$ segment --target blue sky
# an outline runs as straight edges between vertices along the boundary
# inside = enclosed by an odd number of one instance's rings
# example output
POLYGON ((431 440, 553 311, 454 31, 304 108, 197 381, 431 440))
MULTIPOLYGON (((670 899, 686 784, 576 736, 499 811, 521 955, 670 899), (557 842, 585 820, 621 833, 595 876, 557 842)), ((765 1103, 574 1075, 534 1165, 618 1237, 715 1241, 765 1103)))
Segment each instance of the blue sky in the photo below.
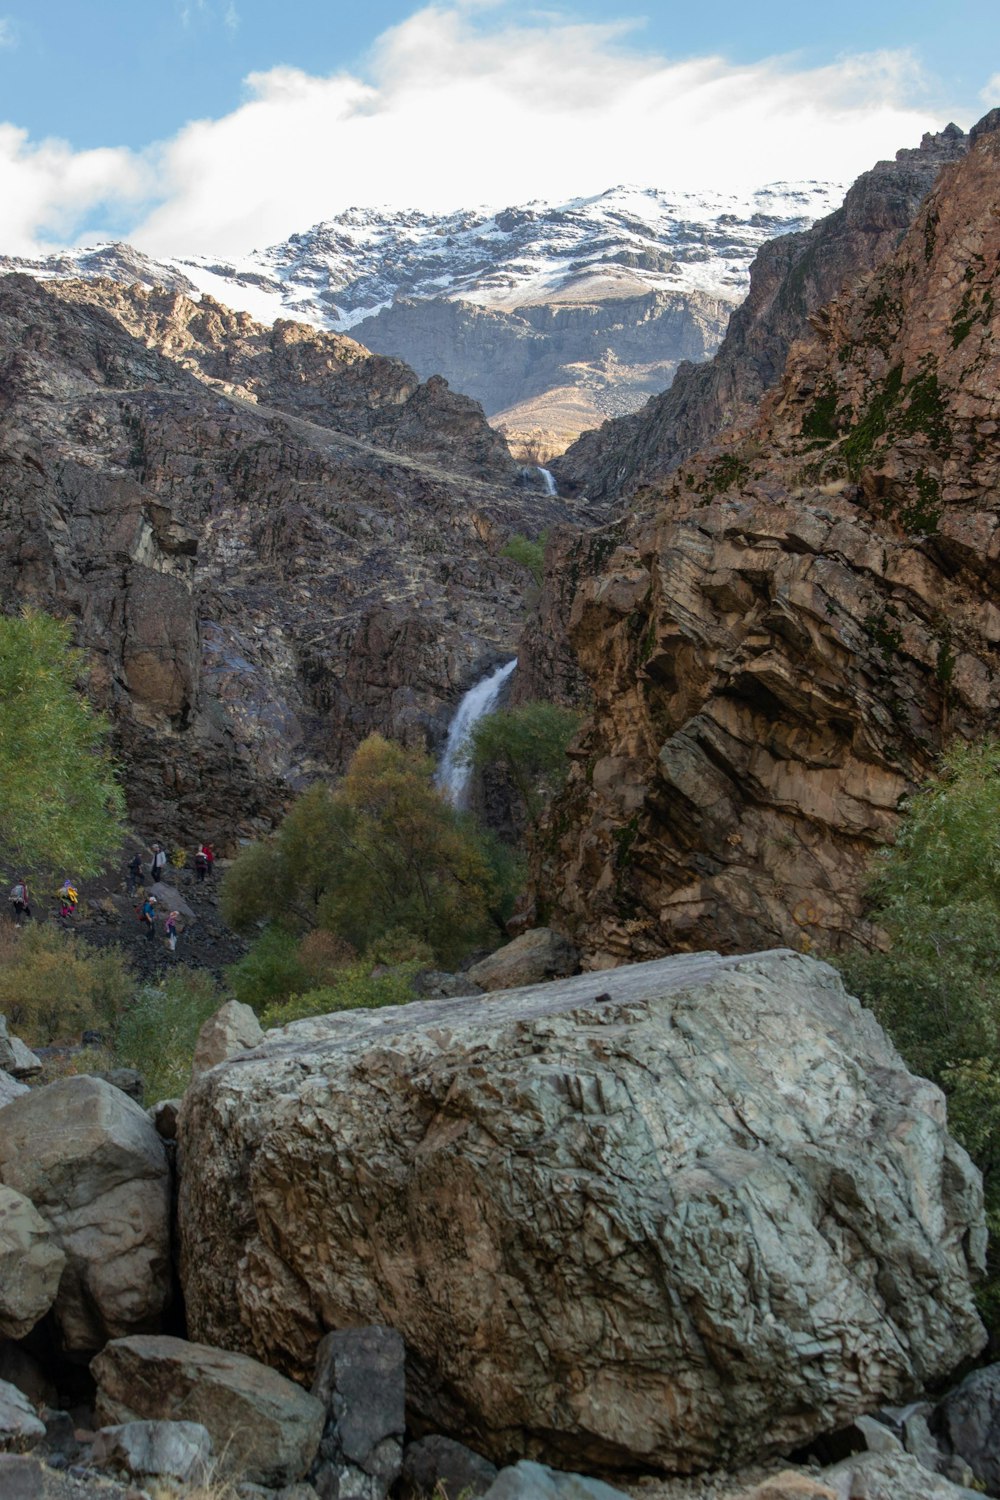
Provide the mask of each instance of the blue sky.
POLYGON ((0 188, 8 220, 0 251, 109 235, 125 235, 159 253, 193 250, 238 254, 360 201, 436 208, 566 197, 631 180, 658 186, 736 186, 807 175, 846 182, 876 158, 955 118, 966 127, 1000 97, 1000 5, 974 0, 949 5, 843 0, 835 5, 588 0, 531 7, 516 0, 284 0, 0 0, 0 188))

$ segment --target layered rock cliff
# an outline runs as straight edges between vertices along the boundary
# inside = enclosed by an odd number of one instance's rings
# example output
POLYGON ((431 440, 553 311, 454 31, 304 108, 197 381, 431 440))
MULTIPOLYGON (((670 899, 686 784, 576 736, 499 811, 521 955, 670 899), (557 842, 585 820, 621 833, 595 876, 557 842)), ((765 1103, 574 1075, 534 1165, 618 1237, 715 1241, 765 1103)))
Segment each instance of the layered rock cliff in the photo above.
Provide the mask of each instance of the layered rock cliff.
POLYGON ((633 515, 591 537, 565 534, 549 564, 575 581, 568 635, 597 702, 535 874, 538 904, 549 918, 573 932, 597 965, 674 949, 714 946, 736 952, 780 940, 834 947, 848 935, 871 939, 860 905, 862 873, 871 849, 894 835, 901 797, 931 769, 938 748, 952 735, 974 736, 1000 723, 1000 513, 1000 132, 1000 111, 975 128, 967 157, 947 167, 900 245, 870 278, 813 317, 814 335, 793 347, 781 384, 765 401, 760 418, 642 492, 633 515))
POLYGON ((601 498, 628 496, 644 483, 676 467, 728 425, 748 419, 781 375, 791 343, 807 331, 809 315, 883 260, 909 226, 942 166, 963 156, 969 139, 955 124, 939 133, 925 136, 919 148, 898 151, 894 162, 881 162, 860 177, 847 194, 842 207, 804 232, 784 235, 762 246, 752 266, 748 298, 734 313, 719 352, 709 364, 680 366, 672 386, 633 415, 610 421, 583 436, 553 465, 562 484, 601 498))
POLYGON ((295 784, 315 771, 335 771, 372 728, 420 745, 439 740, 457 696, 485 669, 514 650, 525 575, 497 554, 512 530, 533 532, 571 513, 564 503, 515 485, 516 467, 475 403, 341 337, 286 323, 267 329, 214 304, 105 284, 46 283, 13 275, 0 281, 0 593, 6 610, 32 605, 71 617, 92 666, 91 691, 114 720, 133 819, 164 834, 214 833, 224 845, 269 823, 295 784))

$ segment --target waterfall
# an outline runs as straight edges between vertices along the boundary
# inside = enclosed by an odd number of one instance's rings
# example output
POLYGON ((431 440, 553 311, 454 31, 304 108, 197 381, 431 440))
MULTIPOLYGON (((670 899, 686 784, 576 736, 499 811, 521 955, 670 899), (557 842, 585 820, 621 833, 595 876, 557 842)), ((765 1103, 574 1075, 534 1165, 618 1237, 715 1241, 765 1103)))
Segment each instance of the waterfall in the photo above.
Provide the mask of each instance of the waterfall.
POLYGON ((547 495, 556 496, 558 492, 555 478, 549 469, 537 465, 537 471, 542 477, 546 490, 547 495))
POLYGON ((471 778, 471 767, 463 758, 475 722, 495 708, 503 688, 517 665, 516 658, 476 683, 462 697, 449 727, 445 749, 435 777, 435 783, 453 806, 460 808, 465 805, 471 778))

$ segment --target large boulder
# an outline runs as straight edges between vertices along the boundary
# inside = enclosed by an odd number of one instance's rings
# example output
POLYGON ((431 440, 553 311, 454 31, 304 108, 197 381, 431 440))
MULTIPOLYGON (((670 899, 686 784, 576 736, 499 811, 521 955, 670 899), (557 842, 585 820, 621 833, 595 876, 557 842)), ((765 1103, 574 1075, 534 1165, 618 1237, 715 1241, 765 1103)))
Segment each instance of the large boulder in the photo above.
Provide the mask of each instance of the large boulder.
POLYGON ((141 1421, 174 1421, 195 1418, 208 1430, 217 1457, 219 1474, 273 1487, 291 1483, 305 1475, 316 1454, 323 1428, 325 1411, 321 1402, 282 1375, 247 1357, 168 1336, 137 1336, 113 1341, 90 1363, 97 1384, 96 1415, 103 1426, 141 1421))
POLYGON ((11 1188, 0 1186, 0 1335, 13 1339, 24 1338, 53 1303, 56 1297, 66 1257, 55 1241, 48 1225, 27 1197, 11 1188))
POLYGON ((846 994, 834 969, 780 950, 752 957, 682 956, 496 995, 339 1014, 293 1024, 192 1084, 181 1120, 180 1230, 188 1325, 196 1338, 248 1351, 307 1379, 324 1330, 378 1321, 398 1329, 407 1345, 407 1398, 412 1427, 448 1433, 493 1458, 524 1452, 572 1468, 629 1465, 687 1471, 787 1449, 923 1387, 984 1343, 970 1284, 981 1265, 985 1238, 980 1176, 947 1133, 941 1091, 909 1073, 872 1016, 846 994))
POLYGON ((170 1281, 170 1174, 162 1142, 144 1111, 121 1091, 96 1078, 77 1075, 31 1091, 6 1106, 0 1136, 0 1181, 29 1198, 50 1226, 67 1260, 54 1309, 67 1349, 84 1352, 100 1348, 108 1338, 157 1327, 168 1298, 170 1281))
POLYGON ((504 990, 538 983, 576 973, 579 969, 579 951, 566 937, 548 928, 532 928, 468 969, 466 976, 477 988, 488 991, 504 990))

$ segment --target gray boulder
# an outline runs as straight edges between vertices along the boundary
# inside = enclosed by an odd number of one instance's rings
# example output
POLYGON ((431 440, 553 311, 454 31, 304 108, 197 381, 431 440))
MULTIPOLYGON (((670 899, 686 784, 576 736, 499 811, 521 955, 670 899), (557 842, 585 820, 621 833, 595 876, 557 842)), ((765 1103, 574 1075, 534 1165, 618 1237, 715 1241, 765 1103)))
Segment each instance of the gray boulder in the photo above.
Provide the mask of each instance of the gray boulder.
POLYGON ((24 1338, 55 1301, 66 1257, 54 1238, 49 1226, 26 1197, 12 1188, 0 1185, 0 1335, 13 1339, 24 1338))
POLYGON ((685 1472, 789 1450, 940 1377, 985 1341, 972 1296, 985 1245, 981 1182, 965 1153, 948 1137, 941 1091, 910 1074, 872 1016, 846 994, 835 970, 797 953, 781 951, 744 958, 682 956, 494 995, 332 1015, 291 1024, 256 1049, 195 1079, 182 1111, 179 1215, 187 1315, 196 1337, 245 1349, 307 1379, 325 1327, 383 1321, 399 1330, 407 1347, 407 1402, 414 1427, 447 1432, 494 1459, 527 1452, 573 1469, 654 1468, 685 1472))
POLYGON ((573 1473, 553 1470, 534 1462, 522 1461, 515 1465, 501 1470, 493 1484, 485 1493, 485 1500, 629 1500, 625 1493, 598 1480, 573 1473))
POLYGON ((0 1452, 21 1452, 32 1447, 45 1436, 45 1425, 37 1416, 28 1398, 17 1387, 0 1380, 0 1452))
POLYGON ((325 1411, 320 1401, 275 1371, 245 1356, 167 1336, 137 1336, 110 1342, 90 1364, 97 1384, 96 1414, 102 1426, 145 1421, 177 1421, 195 1414, 211 1436, 220 1474, 276 1488, 303 1478, 315 1458, 324 1425, 325 1411))
POLYGON ((496 1466, 461 1443, 442 1435, 429 1435, 408 1445, 404 1454, 402 1474, 404 1500, 421 1500, 428 1495, 440 1496, 440 1500, 478 1500, 487 1493, 499 1473, 496 1466))
POLYGON ((15 1099, 29 1092, 28 1086, 18 1081, 5 1070, 0 1069, 0 1110, 15 1099))
POLYGON ((994 1364, 973 1372, 941 1402, 937 1410, 937 1422, 953 1452, 965 1462, 990 1495, 1000 1495, 1000 1364, 994 1364))
POLYGON ((204 1023, 197 1038, 192 1069, 194 1076, 243 1051, 257 1046, 264 1036, 255 1013, 250 1006, 234 1000, 226 1003, 204 1023))
POLYGON ((865 1453, 854 1456, 823 1472, 823 1478, 836 1496, 851 1500, 975 1500, 981 1493, 953 1483, 943 1476, 930 1472, 911 1455, 904 1453, 896 1455, 865 1453))
POLYGON ((0 1135, 0 1181, 29 1198, 46 1220, 67 1260, 54 1308, 68 1350, 93 1351, 111 1337, 157 1326, 169 1295, 170 1229, 169 1225, 170 1175, 163 1145, 144 1112, 122 1092, 98 1078, 77 1075, 28 1092, 5 1107, 0 1135))
POLYGON ((320 1343, 312 1394, 323 1403, 328 1415, 312 1479, 321 1500, 335 1500, 350 1495, 353 1500, 383 1500, 400 1473, 405 1422, 405 1352, 401 1336, 391 1328, 374 1326, 333 1332, 320 1343))
POLYGON ((0 1014, 0 1068, 12 1077, 19 1079, 36 1076, 42 1071, 42 1061, 17 1037, 9 1034, 5 1017, 0 1014))
POLYGON ((569 939, 549 928, 536 928, 527 931, 470 968, 464 977, 480 989, 488 992, 535 984, 576 973, 579 969, 579 952, 569 939))
POLYGON ((90 1460, 94 1467, 140 1479, 158 1477, 186 1484, 204 1484, 210 1476, 212 1464, 212 1441, 206 1428, 199 1423, 188 1421, 136 1421, 100 1429, 92 1445, 90 1460))

